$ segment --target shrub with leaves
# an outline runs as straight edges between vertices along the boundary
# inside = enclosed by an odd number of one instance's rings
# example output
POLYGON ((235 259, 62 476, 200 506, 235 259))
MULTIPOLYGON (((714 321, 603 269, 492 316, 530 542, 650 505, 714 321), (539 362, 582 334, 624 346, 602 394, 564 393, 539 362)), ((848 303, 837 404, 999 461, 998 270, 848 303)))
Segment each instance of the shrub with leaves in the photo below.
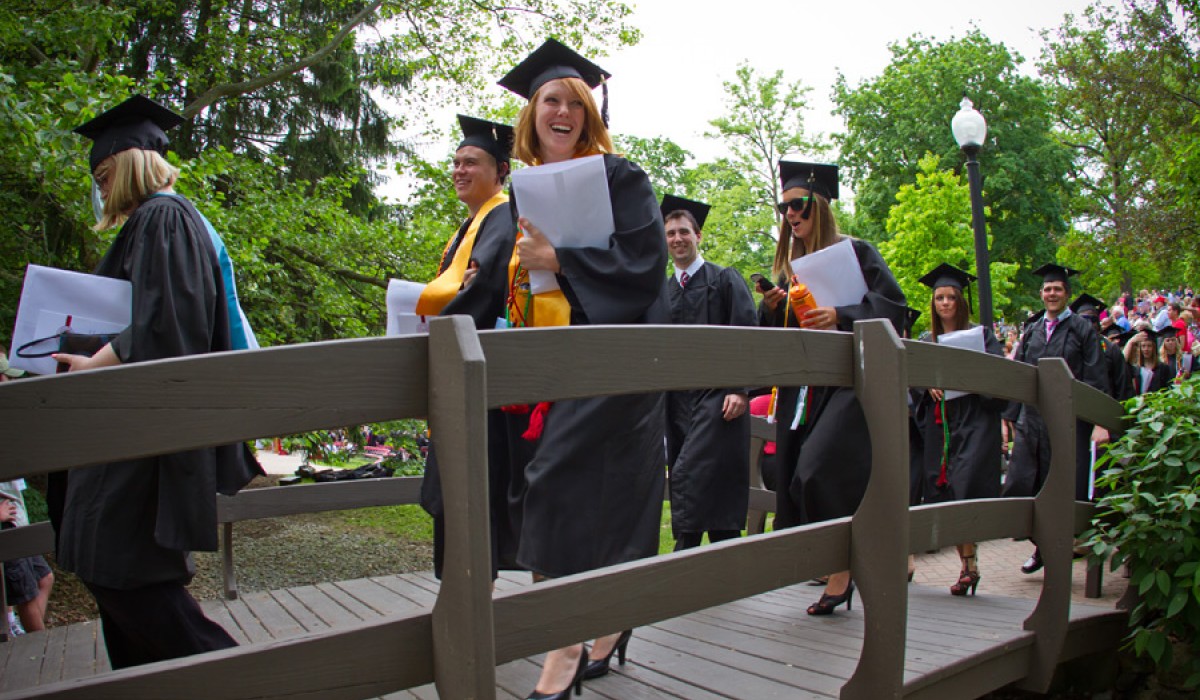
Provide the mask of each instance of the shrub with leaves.
POLYGON ((1111 448, 1098 465, 1097 489, 1106 493, 1098 502, 1093 528, 1083 535, 1095 558, 1110 558, 1113 570, 1126 562, 1131 568, 1130 584, 1138 596, 1132 612, 1129 642, 1138 657, 1149 657, 1161 671, 1185 677, 1185 688, 1200 688, 1200 511, 1196 507, 1200 497, 1200 386, 1196 379, 1132 399, 1126 406, 1131 416, 1130 428, 1111 448))

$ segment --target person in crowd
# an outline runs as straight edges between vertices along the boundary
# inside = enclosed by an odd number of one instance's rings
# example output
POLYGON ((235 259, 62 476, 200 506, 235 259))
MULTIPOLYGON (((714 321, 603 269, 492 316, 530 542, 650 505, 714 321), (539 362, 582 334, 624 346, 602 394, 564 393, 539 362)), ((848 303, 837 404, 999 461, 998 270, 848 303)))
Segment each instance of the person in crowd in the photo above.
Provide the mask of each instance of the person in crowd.
MULTIPOLYGON (((508 291, 508 267, 515 250, 516 228, 504 185, 511 171, 512 126, 461 115, 457 116, 464 137, 454 153, 451 181, 457 198, 467 207, 468 217, 448 241, 441 256, 437 277, 422 290, 415 312, 427 316, 470 315, 477 330, 488 330, 504 324, 508 291)), ((528 415, 510 415, 496 408, 488 412, 489 486, 493 579, 500 570, 520 569, 516 562, 519 511, 508 506, 509 495, 520 492, 524 466, 532 453, 532 443, 520 438, 528 426, 528 415)), ((421 491, 421 504, 434 518, 434 573, 440 578, 444 561, 445 517, 435 445, 426 455, 426 469, 421 491)))
MULTIPOLYGON (((853 515, 863 497, 870 474, 871 448, 865 417, 852 387, 779 387, 776 406, 779 481, 775 525, 777 529, 853 515)), ((868 291, 859 303, 835 307, 815 298, 815 306, 797 318, 788 299, 792 261, 847 239, 839 233, 830 202, 839 196, 837 165, 781 161, 780 166, 783 200, 777 207, 784 217, 778 238, 773 267, 779 285, 765 292, 758 312, 761 326, 850 331, 858 319, 887 318, 899 334, 903 332, 906 306, 905 296, 878 251, 866 241, 848 238, 868 291)), ((831 573, 821 599, 806 610, 810 615, 829 615, 844 602, 849 610, 854 590, 850 571, 831 573)))
POLYGON ((1200 337, 1197 333, 1198 329, 1196 321, 1196 316, 1190 308, 1186 308, 1181 312, 1179 320, 1183 326, 1175 326, 1184 332, 1180 337, 1181 346, 1186 352, 1200 337))
POLYGON ((1140 331, 1135 331, 1126 344, 1124 354, 1133 376, 1134 387, 1137 395, 1149 393, 1169 386, 1173 378, 1169 367, 1160 361, 1156 341, 1156 335, 1151 328, 1140 331))
MULTIPOLYGON (((1079 271, 1049 262, 1033 272, 1044 279, 1040 293, 1044 308, 1041 317, 1027 326, 1014 359, 1034 365, 1043 357, 1062 357, 1076 379, 1108 394, 1108 378, 1099 340, 1092 325, 1072 311, 1066 303, 1070 293, 1069 278, 1079 271)), ((1036 407, 1013 402, 1006 411, 1006 417, 1016 422, 1013 453, 1002 492, 1005 497, 1029 497, 1040 491, 1048 473, 1051 453, 1048 429, 1036 407)), ((1079 421, 1076 430, 1076 465, 1075 500, 1087 500, 1090 462, 1090 442, 1107 442, 1107 431, 1079 421)), ((1043 567, 1043 561, 1035 543, 1035 550, 1020 569, 1030 575, 1043 567)))
MULTIPOLYGON (((112 668, 120 668, 234 646, 236 642, 221 626, 207 618, 186 588, 195 571, 190 552, 217 550, 216 492, 232 495, 262 471, 245 442, 71 470, 61 497, 61 513, 52 507, 59 566, 78 575, 96 599, 112 668)), ((248 326, 237 328, 244 318, 222 269, 215 232, 190 202, 172 191, 179 172, 162 157, 168 143, 166 131, 182 122, 182 118, 146 97, 135 96, 80 126, 76 132, 92 140, 89 164, 103 204, 98 230, 121 228, 94 274, 128 280, 132 286, 132 323, 93 356, 57 354, 53 357, 74 371, 233 349, 254 337, 248 326)))
MULTIPOLYGON (((979 498, 996 498, 1000 494, 1002 452, 1000 414, 1006 405, 1003 400, 971 394, 948 398, 941 388, 931 388, 921 393, 916 410, 919 424, 924 427, 924 490, 926 503, 979 498)), ((978 326, 970 322, 970 306, 963 292, 976 277, 945 262, 919 279, 932 290, 930 330, 921 337, 922 341, 937 343, 946 334, 980 328, 983 347, 989 354, 1003 356, 1001 345, 990 328, 978 326)), ((958 579, 949 589, 954 596, 974 594, 981 577, 978 566, 976 543, 970 542, 956 545, 962 566, 958 579)))
MULTIPOLYGON (((1090 294, 1082 293, 1069 305, 1071 310, 1089 322, 1097 331, 1097 335, 1105 361, 1105 365, 1110 395, 1118 401, 1126 400, 1134 395, 1132 378, 1128 371, 1128 366, 1119 345, 1111 341, 1109 335, 1103 331, 1102 326, 1098 319, 1098 310, 1103 308, 1103 302, 1090 294)), ((1119 337, 1120 328, 1114 324, 1109 327, 1115 329, 1119 337)))
POLYGON ((1177 318, 1181 310, 1178 304, 1174 303, 1167 303, 1167 299, 1163 296, 1159 296, 1154 299, 1155 306, 1155 310, 1152 316, 1152 321, 1154 332, 1160 332, 1169 325, 1177 318))
MULTIPOLYGON (((3 562, 6 596, 3 602, 6 613, 8 607, 15 609, 21 632, 33 632, 45 629, 45 615, 54 580, 53 573, 43 557, 37 555, 3 562)), ((24 480, 17 480, 0 482, 0 529, 9 529, 29 525, 23 494, 24 480)), ((25 371, 10 366, 7 353, 0 348, 0 382, 5 382, 25 375, 25 371)), ((0 621, 0 629, 4 628, 0 621)))
MULTIPOLYGON (((666 398, 666 442, 672 529, 678 550, 699 546, 706 531, 710 542, 738 537, 746 522, 749 490, 749 439, 748 390, 740 387, 669 392, 666 398)), ((671 318, 673 324, 752 326, 757 324, 755 305, 745 282, 736 270, 705 261, 699 250, 703 225, 710 209, 709 205, 668 194, 664 196, 661 208, 665 226, 667 247, 675 271, 667 281, 671 318)))
MULTIPOLYGON (((615 154, 606 123, 607 104, 599 111, 590 90, 610 78, 608 72, 551 38, 505 76, 499 84, 527 100, 516 125, 514 155, 531 167, 591 156, 602 156, 615 229, 606 248, 576 248, 554 245, 548 235, 517 211, 521 229, 512 276, 510 309, 519 309, 525 326, 666 323, 670 318, 665 291, 666 239, 659 204, 647 175, 635 164, 615 154), (560 289, 529 296, 528 272, 552 272, 560 289)), ((657 554, 665 476, 663 449, 665 407, 662 395, 653 393, 562 401, 537 409, 544 423, 533 456, 525 468, 525 489, 517 561, 540 579, 564 576, 657 554)), ((596 640, 590 658, 582 643, 549 652, 531 699, 564 698, 584 679, 607 674, 614 650, 623 662, 632 631, 627 630, 596 640)), ((520 208, 519 190, 513 207, 520 208)))
POLYGON ((1114 324, 1120 328, 1122 332, 1130 330, 1131 327, 1130 322, 1126 315, 1125 307, 1122 303, 1109 307, 1109 314, 1112 319, 1114 324))
POLYGON ((1168 326, 1159 335, 1159 362, 1167 367, 1173 381, 1181 381, 1187 379, 1190 375, 1190 354, 1182 351, 1180 337, 1185 333, 1173 326, 1168 326))

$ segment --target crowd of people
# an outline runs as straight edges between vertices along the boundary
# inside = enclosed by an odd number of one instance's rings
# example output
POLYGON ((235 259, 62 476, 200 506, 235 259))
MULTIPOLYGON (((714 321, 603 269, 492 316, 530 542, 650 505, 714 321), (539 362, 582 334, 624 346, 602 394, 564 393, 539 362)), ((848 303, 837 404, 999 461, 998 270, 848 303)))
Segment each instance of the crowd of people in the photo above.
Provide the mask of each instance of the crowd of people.
MULTIPOLYGON (((605 324, 693 324, 850 331, 858 319, 885 319, 903 336, 922 313, 929 313, 930 329, 919 340, 967 347, 1033 364, 1043 357, 1064 357, 1075 377, 1122 400, 1189 377, 1200 349, 1197 300, 1190 289, 1138 294, 1106 305, 1085 294, 1070 302, 1073 270, 1051 263, 1039 268, 1043 309, 1022 328, 1004 334, 972 322, 966 293, 975 277, 946 263, 922 277, 930 299, 908 300, 875 246, 840 233, 831 203, 840 196, 837 165, 780 162, 781 222, 771 275, 754 280, 758 303, 738 272, 706 261, 699 252, 709 205, 668 194, 660 200, 643 169, 616 153, 607 126, 607 72, 566 46, 550 39, 499 81, 526 102, 514 126, 460 116, 463 138, 454 155, 451 183, 468 216, 443 250, 436 278, 425 287, 416 310, 423 315, 468 314, 479 329, 605 324), (559 232, 539 229, 506 190, 513 155, 530 168, 595 157, 603 169, 614 231, 602 247, 555 245, 559 232), (813 299, 793 270, 798 260, 844 243, 867 291, 849 304, 813 299), (530 273, 552 276, 556 285, 534 293, 530 273), (602 107, 592 95, 597 86, 606 89, 602 107)), ((581 399, 493 409, 487 417, 493 577, 502 568, 531 571, 536 582, 656 555, 664 488, 668 489, 676 550, 736 537, 746 525, 749 479, 749 404, 777 426, 763 481, 777 493, 776 530, 848 516, 858 508, 870 477, 871 444, 864 414, 852 387, 734 387, 581 399)), ((189 551, 216 549, 215 492, 234 493, 260 470, 244 446, 232 445, 75 470, 52 486, 50 500, 61 566, 80 575, 99 605, 109 656, 116 668, 233 646, 233 638, 203 614, 184 587, 193 573, 189 551)), ((134 301, 132 325, 93 355, 54 355, 68 371, 255 346, 220 238, 194 207, 171 189, 178 172, 161 157, 178 115, 137 96, 79 128, 93 142, 90 163, 99 198, 99 228, 122 227, 97 273, 131 281, 134 301)), ((1035 408, 933 387, 911 390, 911 503, 1035 494, 1049 466, 1048 432, 1035 408), (1012 444, 1006 477, 1001 465, 1012 444)), ((603 638, 551 651, 530 699, 565 698, 625 659, 633 630, 616 630, 603 638)), ((434 434, 420 500, 434 519, 436 572, 445 564, 445 517, 434 434)), ((853 573, 831 571, 808 614, 828 615, 853 602, 853 573)), ((957 545, 963 566, 949 593, 974 594, 981 579, 974 542, 957 545)), ((1079 425, 1077 499, 1087 499, 1089 443, 1107 440, 1103 429, 1079 425)), ((31 590, 34 609, 48 587, 35 580, 31 590)), ((1042 566, 1036 548, 1023 569, 1031 574, 1042 566)))

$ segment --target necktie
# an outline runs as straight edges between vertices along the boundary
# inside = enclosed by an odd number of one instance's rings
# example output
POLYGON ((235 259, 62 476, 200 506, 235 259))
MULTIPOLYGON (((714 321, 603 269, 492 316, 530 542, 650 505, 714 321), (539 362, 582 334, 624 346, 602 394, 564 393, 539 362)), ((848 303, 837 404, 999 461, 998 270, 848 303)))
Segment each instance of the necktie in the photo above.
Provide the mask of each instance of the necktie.
POLYGON ((1047 340, 1049 340, 1058 323, 1058 319, 1047 319, 1046 324, 1046 334, 1047 340))
POLYGON ((681 273, 679 282, 681 287, 682 288, 686 287, 690 278, 689 274, 685 271, 681 273))

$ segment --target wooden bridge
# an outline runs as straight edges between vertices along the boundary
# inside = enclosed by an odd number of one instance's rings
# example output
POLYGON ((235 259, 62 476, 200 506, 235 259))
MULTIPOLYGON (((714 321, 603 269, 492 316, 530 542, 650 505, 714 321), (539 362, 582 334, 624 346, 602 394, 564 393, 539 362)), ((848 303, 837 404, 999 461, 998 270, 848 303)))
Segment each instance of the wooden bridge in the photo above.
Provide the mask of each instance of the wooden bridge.
MULTIPOLYGON (((612 698, 738 698, 742 697, 973 698, 1010 683, 1044 691, 1061 661, 1113 650, 1125 630, 1123 613, 1070 603, 1072 534, 1084 527, 1092 507, 1072 502, 1075 416, 1119 430, 1120 406, 1073 379, 1060 359, 1033 368, 977 353, 898 340, 885 321, 859 322, 853 334, 777 329, 598 327, 477 333, 465 318, 435 319, 429 336, 341 341, 171 360, 0 385, 0 423, 22 440, 8 441, 0 455, 0 479, 244 439, 426 415, 435 434, 464 437, 438 443, 447 511, 447 562, 440 587, 425 575, 388 577, 245 595, 210 610, 249 643, 236 649, 106 673, 94 624, 49 631, 40 660, 7 644, 3 698, 524 697, 538 672, 529 655, 634 626, 638 649, 628 670, 587 684, 590 691, 612 698), (507 577, 490 593, 484 428, 486 408, 516 403, 702 386, 853 385, 869 422, 874 458, 868 491, 855 517, 736 540, 528 586, 507 577), (909 385, 966 389, 1038 405, 1051 431, 1054 465, 1045 486, 1036 498, 969 501, 907 509, 908 443, 905 391, 909 385), (1041 543, 1046 565, 1042 595, 1034 602, 990 596, 964 600, 906 583, 906 554, 972 541, 1032 536, 1041 543), (803 614, 814 590, 791 588, 818 574, 852 568, 860 593, 854 612, 816 620, 803 614), (705 348, 703 353, 678 354, 678 347, 705 348)), ((39 537, 17 530, 0 537, 6 557, 39 537)), ((358 492, 346 501, 403 502, 403 489, 384 487, 385 495, 358 492)), ((293 512, 317 508, 291 488, 254 498, 292 500, 293 512)))

